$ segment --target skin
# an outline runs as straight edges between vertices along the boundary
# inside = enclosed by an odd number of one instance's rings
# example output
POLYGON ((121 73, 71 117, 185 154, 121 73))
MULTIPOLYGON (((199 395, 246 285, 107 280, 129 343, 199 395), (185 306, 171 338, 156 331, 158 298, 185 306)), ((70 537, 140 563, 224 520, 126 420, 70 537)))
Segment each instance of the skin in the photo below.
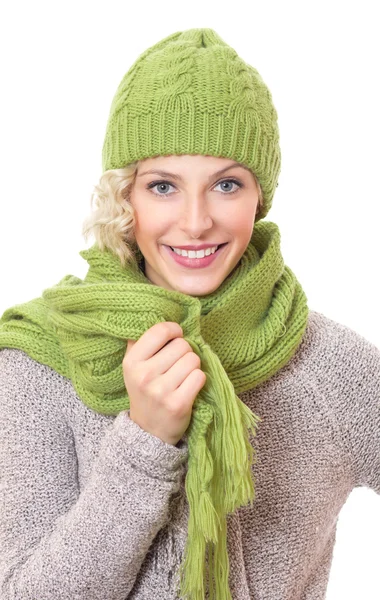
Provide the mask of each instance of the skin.
POLYGON ((219 175, 215 173, 237 162, 232 159, 205 155, 172 155, 149 158, 140 162, 129 200, 135 209, 134 235, 145 261, 145 275, 153 284, 193 296, 203 296, 215 291, 238 264, 248 245, 252 235, 259 198, 258 190, 252 172, 243 166, 238 165, 219 175), (218 244, 228 242, 221 255, 208 267, 193 269, 177 264, 162 245, 179 246, 214 242, 218 244), (182 179, 155 174, 143 174, 149 170, 162 170, 178 175, 182 179), (225 181, 232 178, 243 185, 240 189, 236 183, 225 181), (159 183, 150 189, 146 187, 153 182, 159 183))

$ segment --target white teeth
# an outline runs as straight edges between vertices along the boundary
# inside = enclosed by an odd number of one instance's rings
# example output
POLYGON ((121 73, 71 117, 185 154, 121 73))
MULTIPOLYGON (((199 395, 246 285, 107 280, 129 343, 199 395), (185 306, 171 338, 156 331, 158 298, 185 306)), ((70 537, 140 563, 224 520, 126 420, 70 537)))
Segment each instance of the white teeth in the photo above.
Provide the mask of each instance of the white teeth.
POLYGON ((186 256, 190 258, 202 258, 211 254, 215 252, 218 248, 218 246, 215 246, 210 248, 204 249, 198 251, 192 250, 188 251, 181 249, 172 247, 173 251, 179 255, 186 256))

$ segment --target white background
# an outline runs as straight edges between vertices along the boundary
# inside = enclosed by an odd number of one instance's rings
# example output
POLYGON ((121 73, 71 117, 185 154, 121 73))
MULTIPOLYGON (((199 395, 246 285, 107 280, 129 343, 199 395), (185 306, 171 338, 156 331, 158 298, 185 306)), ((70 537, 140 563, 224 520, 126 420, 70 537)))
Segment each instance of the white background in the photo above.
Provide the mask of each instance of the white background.
MULTIPOLYGON (((173 32, 194 27, 211 27, 248 62, 257 69, 270 89, 279 115, 282 156, 282 169, 272 208, 265 219, 279 223, 283 256, 304 287, 311 308, 349 326, 380 347, 379 292, 379 159, 380 121, 379 58, 380 54, 378 4, 374 1, 262 2, 204 3, 154 2, 43 2, 35 0, 3 4, 0 43, 1 63, 0 134, 1 182, 0 239, 1 275, 0 314, 8 307, 34 298, 69 272, 83 278, 88 264, 77 253, 94 242, 85 243, 81 235, 82 222, 90 209, 90 195, 101 174, 101 151, 110 104, 119 82, 142 51, 173 32)), ((340 512, 327 600, 380 600, 380 499, 372 490, 356 488, 340 512)))

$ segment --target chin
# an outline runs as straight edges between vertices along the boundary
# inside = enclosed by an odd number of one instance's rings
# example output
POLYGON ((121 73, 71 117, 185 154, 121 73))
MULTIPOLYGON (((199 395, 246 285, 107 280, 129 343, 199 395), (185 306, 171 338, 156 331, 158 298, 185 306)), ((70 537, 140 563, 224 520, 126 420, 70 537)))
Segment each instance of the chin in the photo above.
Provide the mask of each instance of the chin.
POLYGON ((222 281, 214 285, 202 285, 196 286, 188 285, 190 286, 182 285, 172 285, 173 289, 187 295, 192 296, 204 296, 209 294, 213 292, 221 285, 222 281))

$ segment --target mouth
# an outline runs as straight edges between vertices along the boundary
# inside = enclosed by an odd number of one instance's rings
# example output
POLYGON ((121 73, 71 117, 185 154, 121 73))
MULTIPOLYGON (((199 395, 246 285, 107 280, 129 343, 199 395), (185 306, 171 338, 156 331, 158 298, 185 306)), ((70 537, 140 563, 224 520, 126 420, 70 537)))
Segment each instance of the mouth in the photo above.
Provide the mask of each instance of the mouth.
POLYGON ((225 248, 228 244, 228 242, 219 245, 214 253, 204 257, 200 258, 190 258, 187 256, 178 255, 173 249, 172 247, 164 245, 164 248, 171 258, 173 260, 178 264, 185 267, 190 268, 200 268, 207 267, 216 261, 223 253, 225 248))

